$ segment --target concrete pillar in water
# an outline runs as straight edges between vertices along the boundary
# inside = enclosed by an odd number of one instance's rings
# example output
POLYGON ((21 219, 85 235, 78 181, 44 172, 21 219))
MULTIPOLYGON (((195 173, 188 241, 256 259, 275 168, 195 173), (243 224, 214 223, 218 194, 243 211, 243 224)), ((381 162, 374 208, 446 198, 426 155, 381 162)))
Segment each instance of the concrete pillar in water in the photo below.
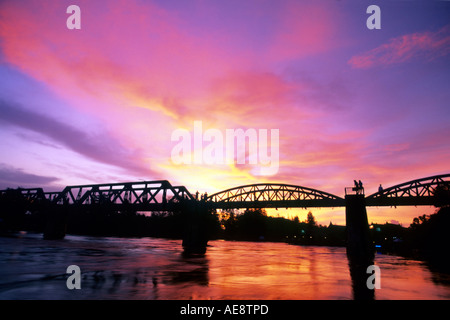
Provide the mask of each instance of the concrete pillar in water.
POLYGON ((185 253, 190 254, 205 254, 208 240, 207 219, 208 211, 205 204, 201 202, 196 201, 187 203, 184 210, 185 218, 185 228, 184 232, 182 245, 185 253))
POLYGON ((62 239, 65 237, 67 225, 67 217, 65 212, 56 208, 48 208, 46 215, 46 223, 44 232, 43 237, 47 240, 57 240, 62 239))
POLYGON ((367 273, 367 267, 374 264, 374 253, 373 244, 370 235, 366 207, 365 202, 365 198, 363 194, 357 194, 353 195, 346 195, 346 218, 347 240, 347 254, 349 265, 350 273, 352 280, 353 295, 355 300, 370 300, 374 299, 374 290, 367 287, 367 280, 369 276, 367 273))
POLYGON ((346 203, 346 218, 347 240, 347 254, 356 257, 365 257, 373 255, 373 245, 370 237, 368 221, 364 194, 357 194, 355 195, 346 195, 345 199, 346 203))

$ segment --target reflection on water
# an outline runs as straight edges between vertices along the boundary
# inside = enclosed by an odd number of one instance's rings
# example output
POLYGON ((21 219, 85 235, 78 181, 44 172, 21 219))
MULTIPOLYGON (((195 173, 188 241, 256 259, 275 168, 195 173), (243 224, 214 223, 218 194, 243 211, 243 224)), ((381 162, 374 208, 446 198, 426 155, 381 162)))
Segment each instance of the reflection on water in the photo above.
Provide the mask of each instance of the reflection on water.
MULTIPOLYGON (((43 240, 41 235, 26 234, 16 238, 0 238, 0 299, 292 299, 353 299, 352 284, 345 248, 302 246, 295 246, 282 243, 264 243, 225 241, 211 241, 206 254, 202 256, 186 256, 182 254, 181 241, 150 238, 134 239, 112 238, 99 238, 80 236, 67 236, 65 240, 55 241, 43 240), (66 268, 73 263, 81 268, 81 290, 69 290, 66 286, 66 268)), ((381 289, 375 291, 375 299, 450 299, 450 275, 430 271, 423 262, 409 260, 395 256, 375 255, 375 263, 381 268, 381 289)))

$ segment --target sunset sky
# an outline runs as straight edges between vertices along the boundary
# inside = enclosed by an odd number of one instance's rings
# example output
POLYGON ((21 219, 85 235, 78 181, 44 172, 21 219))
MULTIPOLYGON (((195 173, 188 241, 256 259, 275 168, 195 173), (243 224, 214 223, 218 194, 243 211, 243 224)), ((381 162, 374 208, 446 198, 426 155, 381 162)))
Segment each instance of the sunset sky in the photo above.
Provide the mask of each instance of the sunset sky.
MULTIPOLYGON (((47 191, 58 191, 67 185, 167 179, 174 185, 185 185, 189 190, 212 193, 235 186, 265 182, 279 182, 318 189, 344 197, 344 187, 352 185, 354 179, 363 180, 367 195, 376 192, 380 183, 386 188, 406 181, 450 172, 450 1, 386 1, 220 0, 34 1, 6 1, 0 3, 0 187, 42 187, 47 191), (262 176, 257 164, 174 164, 170 154, 176 144, 170 137, 176 129, 193 130, 194 121, 202 121, 203 129, 216 129, 224 133, 226 129, 279 129, 279 171, 274 175, 262 176), (381 7, 381 30, 368 30, 366 7, 375 3, 381 7), (68 30, 66 8, 72 4, 81 7, 81 30, 68 30)), ((434 212, 434 208, 368 209, 369 222, 397 221, 408 227, 415 215, 434 212)), ((311 209, 320 223, 345 223, 344 209, 326 210, 311 209)), ((306 218, 306 211, 290 210, 279 214, 306 218)))

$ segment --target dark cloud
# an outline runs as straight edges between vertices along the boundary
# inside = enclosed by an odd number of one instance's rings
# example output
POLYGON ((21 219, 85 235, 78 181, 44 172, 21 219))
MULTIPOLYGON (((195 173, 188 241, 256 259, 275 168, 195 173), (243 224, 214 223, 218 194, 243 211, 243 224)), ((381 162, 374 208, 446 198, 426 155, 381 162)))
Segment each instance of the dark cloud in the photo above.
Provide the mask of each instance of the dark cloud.
POLYGON ((17 104, 6 102, 0 99, 0 120, 9 124, 41 134, 77 153, 93 160, 122 168, 132 173, 137 173, 143 175, 153 174, 150 169, 142 166, 138 162, 141 158, 138 150, 129 150, 121 145, 109 135, 105 132, 94 134, 89 133, 57 120, 49 116, 26 109, 17 104))
POLYGON ((4 189, 9 187, 13 188, 20 187, 44 187, 50 185, 55 182, 59 179, 56 177, 42 176, 29 173, 25 172, 21 169, 15 168, 4 164, 0 164, 0 189, 4 189))

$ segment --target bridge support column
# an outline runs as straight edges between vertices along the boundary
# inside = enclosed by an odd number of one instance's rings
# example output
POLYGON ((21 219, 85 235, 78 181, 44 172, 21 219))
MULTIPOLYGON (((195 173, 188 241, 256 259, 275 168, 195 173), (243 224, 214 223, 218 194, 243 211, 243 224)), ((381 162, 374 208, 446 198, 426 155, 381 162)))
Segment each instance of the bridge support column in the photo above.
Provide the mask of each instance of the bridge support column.
POLYGON ((374 261, 374 253, 372 240, 370 236, 367 214, 364 195, 360 194, 354 195, 347 195, 345 199, 346 201, 346 218, 347 240, 347 255, 349 264, 350 274, 352 279, 353 295, 355 300, 359 299, 368 300, 374 299, 374 290, 367 287, 366 281, 370 275, 366 272, 368 266, 373 265, 374 261))
POLYGON ((365 257, 373 254, 373 246, 370 237, 368 221, 364 195, 359 194, 355 195, 347 195, 345 199, 346 203, 346 219, 347 241, 347 254, 356 257, 365 257))
POLYGON ((185 253, 190 254, 205 254, 208 240, 207 223, 208 211, 205 203, 195 201, 193 202, 189 202, 185 208, 185 228, 184 232, 182 245, 185 253))
POLYGON ((43 237, 48 240, 57 240, 62 239, 65 237, 67 225, 67 217, 64 211, 57 208, 48 208, 46 215, 46 223, 44 232, 43 237))

